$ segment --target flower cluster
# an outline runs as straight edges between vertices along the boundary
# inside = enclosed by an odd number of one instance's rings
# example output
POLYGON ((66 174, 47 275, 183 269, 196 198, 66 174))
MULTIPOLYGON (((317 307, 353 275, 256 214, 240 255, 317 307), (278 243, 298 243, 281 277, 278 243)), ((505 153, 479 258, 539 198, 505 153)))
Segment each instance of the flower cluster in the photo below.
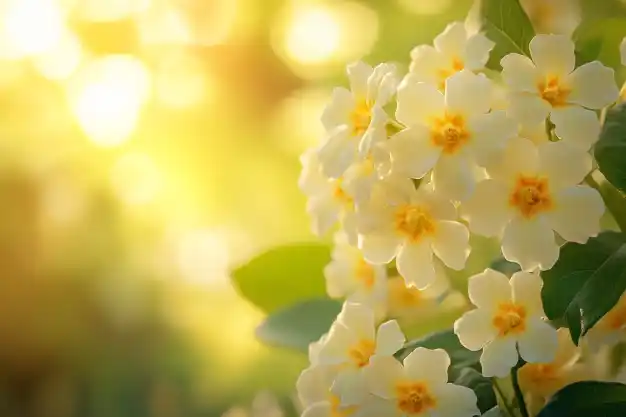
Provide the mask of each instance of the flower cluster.
MULTIPOLYGON (((484 70, 495 43, 461 23, 452 23, 429 45, 417 46, 411 53, 409 72, 403 75, 389 62, 373 68, 361 62, 347 66, 350 89, 336 88, 321 120, 327 133, 322 144, 301 156, 303 167, 299 185, 308 198, 307 210, 313 220, 313 231, 321 236, 338 225, 332 261, 325 270, 329 296, 348 300, 328 334, 311 347, 311 365, 297 383, 307 416, 425 415, 468 416, 479 414, 473 391, 447 382, 448 355, 442 350, 416 349, 401 363, 392 357, 406 341, 396 321, 388 321, 375 328, 404 300, 441 299, 451 295, 444 269, 465 270, 473 234, 498 240, 503 258, 519 265, 521 271, 510 277, 490 269, 469 278, 469 299, 476 308, 463 314, 453 326, 461 344, 471 351, 482 350, 480 362, 484 377, 504 377, 522 358, 527 364, 520 372, 522 383, 537 388, 537 399, 551 395, 556 384, 542 384, 535 381, 574 381, 583 372, 573 368, 568 342, 546 320, 540 294, 543 283, 538 273, 555 266, 562 242, 584 243, 598 234, 605 205, 599 193, 584 182, 594 166, 590 150, 601 134, 599 111, 617 101, 619 94, 613 71, 596 60, 576 67, 574 44, 569 35, 537 34, 529 44, 530 56, 513 53, 503 57, 500 74, 484 70), (400 284, 403 279, 402 295, 391 298, 400 284)), ((623 306, 612 320, 608 315, 597 329, 613 326, 623 306)), ((590 333, 590 339, 606 337, 590 333)))

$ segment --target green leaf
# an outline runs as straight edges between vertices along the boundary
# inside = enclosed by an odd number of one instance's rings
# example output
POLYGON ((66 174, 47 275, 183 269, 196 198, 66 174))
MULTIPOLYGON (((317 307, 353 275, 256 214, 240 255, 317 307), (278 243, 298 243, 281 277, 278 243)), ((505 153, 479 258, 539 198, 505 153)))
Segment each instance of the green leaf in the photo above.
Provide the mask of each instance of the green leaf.
POLYGON ((466 368, 461 370, 459 377, 453 383, 467 387, 474 391, 478 399, 478 407, 482 413, 486 412, 498 404, 497 403, 496 396, 490 379, 485 377, 479 372, 472 368, 466 368))
POLYGON ((500 406, 495 406, 483 414, 482 413, 482 417, 503 417, 504 415, 501 411, 499 407, 500 406))
POLYGON ((542 300, 547 317, 553 321, 564 317, 573 340, 577 345, 581 335, 585 334, 615 305, 626 289, 626 235, 615 232, 605 232, 589 240, 586 244, 568 243, 561 248, 559 260, 551 270, 542 272, 544 284, 542 291, 542 300))
POLYGON ((339 301, 328 299, 313 299, 280 310, 270 315, 256 330, 257 338, 264 343, 276 347, 282 347, 300 350, 306 352, 310 343, 314 342, 329 331, 330 327, 341 310, 342 305, 339 301))
POLYGON ((473 352, 462 346, 453 330, 449 329, 444 331, 436 332, 419 339, 408 342, 401 350, 396 353, 396 358, 402 361, 414 350, 419 347, 430 349, 442 348, 448 353, 451 359, 451 365, 449 369, 449 376, 450 380, 454 380, 458 378, 463 368, 473 368, 480 371, 480 365, 479 361, 481 353, 480 351, 473 352))
POLYGON ((606 382, 589 381, 571 384, 556 393, 539 413, 537 417, 605 417, 622 416, 626 415, 626 385, 613 382, 606 382))
POLYGON ((503 258, 498 258, 490 264, 490 268, 506 275, 510 278, 514 273, 521 271, 519 264, 509 261, 503 258))
POLYGON ((608 110, 603 128, 599 140, 596 144, 594 154, 600 170, 608 181, 622 192, 626 192, 626 103, 623 103, 609 110, 608 110))
POLYGON ((496 70, 501 70, 500 60, 509 53, 517 53, 530 56, 529 44, 535 34, 533 27, 528 17, 520 4, 519 0, 482 0, 480 7, 480 12, 481 26, 487 37, 494 41, 496 45, 492 51, 490 57, 487 67, 496 70))
POLYGON ((596 60, 602 61, 602 63, 615 69, 621 68, 621 62, 619 50, 619 46, 622 40, 626 35, 626 19, 618 17, 604 18, 591 20, 583 22, 576 30, 573 36, 576 43, 576 62, 577 66, 596 60))
POLYGON ((328 246, 320 243, 307 243, 305 244, 296 244, 279 247, 262 254, 232 272, 233 281, 240 294, 265 312, 271 312, 307 299, 322 297, 326 296, 323 269, 330 261, 330 250, 328 246))

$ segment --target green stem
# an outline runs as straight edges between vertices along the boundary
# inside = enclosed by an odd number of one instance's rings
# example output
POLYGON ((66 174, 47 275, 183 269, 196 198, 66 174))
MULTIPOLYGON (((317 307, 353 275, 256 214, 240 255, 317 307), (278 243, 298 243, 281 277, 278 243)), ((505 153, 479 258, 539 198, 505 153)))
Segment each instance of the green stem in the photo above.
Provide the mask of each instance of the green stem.
POLYGON ((517 366, 511 369, 511 377, 512 383, 514 390, 516 399, 519 406, 522 417, 530 417, 524 399, 523 394, 519 385, 518 376, 517 372, 519 368, 517 366))
POLYGON ((586 177, 585 182, 590 186, 598 191, 603 199, 604 203, 622 232, 626 232, 626 197, 622 194, 609 183, 606 180, 600 183, 593 178, 593 172, 586 177))
POLYGON ((498 382, 498 378, 493 378, 492 381, 494 387, 497 393, 501 399, 502 400, 502 404, 505 408, 508 416, 512 417, 516 417, 516 416, 511 406, 508 402, 506 397, 503 392, 498 382))

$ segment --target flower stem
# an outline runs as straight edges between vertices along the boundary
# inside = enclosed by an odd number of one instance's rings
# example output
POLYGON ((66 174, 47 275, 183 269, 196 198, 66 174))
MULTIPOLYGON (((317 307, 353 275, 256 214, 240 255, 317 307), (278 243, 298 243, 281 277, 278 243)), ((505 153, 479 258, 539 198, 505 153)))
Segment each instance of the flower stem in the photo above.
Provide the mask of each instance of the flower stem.
POLYGON ((522 417, 529 417, 528 411, 524 399, 523 394, 519 385, 518 376, 518 372, 517 372, 519 368, 517 366, 511 369, 511 377, 512 383, 514 390, 516 399, 519 406, 522 417))
POLYGON ((492 381, 494 387, 497 394, 501 399, 502 405, 505 407, 507 415, 510 417, 516 417, 516 416, 503 391, 498 382, 498 378, 493 378, 492 381))

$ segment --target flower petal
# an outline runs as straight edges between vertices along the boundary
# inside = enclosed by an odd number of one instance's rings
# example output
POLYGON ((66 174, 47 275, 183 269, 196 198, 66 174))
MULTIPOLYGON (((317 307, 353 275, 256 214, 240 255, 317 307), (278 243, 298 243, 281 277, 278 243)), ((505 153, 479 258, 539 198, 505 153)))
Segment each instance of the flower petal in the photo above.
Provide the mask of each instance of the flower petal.
POLYGON ((329 131, 341 125, 350 123, 349 122, 350 113, 355 109, 355 101, 351 92, 344 88, 338 87, 333 90, 330 103, 325 108, 321 117, 321 121, 327 131, 329 131))
POLYGON ((298 396, 304 407, 306 407, 317 402, 328 400, 328 392, 332 384, 334 377, 334 372, 331 371, 331 367, 325 366, 310 366, 301 372, 297 380, 296 385, 298 396))
POLYGON ((539 96, 526 93, 522 93, 520 94, 510 94, 509 97, 510 102, 507 110, 507 114, 521 123, 533 125, 543 122, 549 114, 551 110, 550 104, 539 97, 539 96))
POLYGON ((552 326, 538 317, 532 317, 526 320, 526 329, 524 333, 519 336, 518 341, 519 355, 526 361, 530 363, 549 363, 554 361, 558 344, 557 332, 552 326))
POLYGON ((375 340, 375 316, 372 309, 361 304, 345 302, 342 309, 337 318, 337 322, 341 323, 352 332, 355 334, 358 339, 375 340))
POLYGON ((512 298, 511 288, 507 276, 499 272, 492 269, 486 269, 486 270, 469 278, 468 287, 468 293, 471 303, 481 309, 485 309, 489 311, 494 310, 502 301, 510 301, 512 298))
POLYGON ((497 180, 488 179, 478 183, 474 193, 471 198, 462 205, 462 215, 468 222, 470 230, 474 233, 488 237, 499 236, 513 215, 513 211, 508 203, 508 195, 509 191, 505 183, 497 180))
POLYGON ((554 233, 548 221, 543 216, 538 216, 532 219, 524 219, 520 217, 514 218, 507 226, 504 231, 502 242, 502 251, 505 258, 510 261, 520 264, 521 268, 526 271, 531 271, 537 268, 544 270, 552 268, 558 259, 559 253, 559 247, 556 243, 554 233))
POLYGON ((422 241, 414 244, 407 243, 401 248, 396 260, 396 265, 399 273, 405 280, 408 286, 413 286, 419 289, 424 289, 435 281, 435 272, 433 262, 433 254, 429 242, 422 241))
POLYGON ((383 355, 392 356, 404 345, 406 338, 396 320, 390 320, 380 325, 378 329, 375 355, 383 355))
POLYGON ((517 124, 511 119, 506 116, 506 112, 502 111, 493 111, 487 114, 478 115, 473 117, 468 120, 469 129, 471 133, 472 137, 470 145, 474 159, 478 164, 484 167, 491 165, 501 159, 502 153, 505 150, 508 140, 515 136, 517 132, 517 124))
POLYGON ((346 369, 338 373, 331 387, 332 394, 338 397, 340 406, 345 407, 353 406, 361 404, 368 393, 368 387, 362 373, 361 369, 346 369))
POLYGON ((476 33, 468 38, 465 48, 465 68, 474 71, 482 69, 486 64, 489 59, 490 52, 495 47, 495 43, 481 33, 476 33))
POLYGON ((326 401, 322 402, 318 402, 306 408, 302 413, 301 417, 328 417, 332 416, 332 411, 330 402, 326 401))
POLYGON ((550 226, 564 239, 571 242, 586 243, 589 238, 597 236, 600 231, 600 219, 604 213, 605 209, 604 203, 601 197, 597 191, 587 186, 580 185, 566 188, 555 195, 555 208, 547 216, 550 226))
POLYGON ((352 413, 349 414, 350 417, 378 417, 382 416, 389 417, 400 417, 403 415, 396 406, 395 401, 390 401, 373 395, 369 395, 358 409, 352 413))
POLYGON ((458 222, 445 220, 438 222, 436 227, 437 231, 432 243, 432 247, 435 254, 441 260, 450 268, 456 270, 460 270, 464 268, 470 252, 469 237, 469 231, 464 225, 458 222))
POLYGON ((480 360, 482 370, 482 374, 486 377, 504 377, 508 375, 510 370, 515 366, 518 360, 518 356, 515 339, 507 337, 508 338, 496 338, 484 348, 480 360))
POLYGON ((573 42, 568 36, 549 34, 539 34, 532 39, 529 46, 531 56, 537 68, 542 74, 556 76, 565 76, 571 73, 575 66, 575 47, 573 42))
POLYGON ((441 148, 434 145, 430 139, 430 133, 428 129, 421 125, 415 125, 402 131, 390 138, 387 147, 390 151, 392 162, 392 172, 405 175, 411 178, 423 178, 427 172, 433 168, 439 159, 441 152, 441 148))
POLYGON ((407 82, 426 82, 437 86, 441 80, 440 79, 439 71, 445 67, 446 63, 442 55, 433 47, 429 45, 421 45, 414 48, 411 52, 411 57, 412 61, 409 68, 410 73, 408 76, 407 82))
POLYGON ((449 383, 435 388, 434 393, 437 399, 437 416, 463 417, 476 416, 481 414, 477 404, 478 399, 473 390, 467 387, 449 383))
POLYGON ((463 23, 461 22, 452 22, 446 26, 443 32, 436 36, 433 43, 436 49, 445 55, 451 57, 456 56, 460 56, 464 51, 467 40, 467 32, 463 23))
POLYGON ((540 162, 539 153, 536 146, 530 140, 517 137, 508 141, 500 162, 501 163, 490 165, 487 169, 490 176, 501 181, 511 183, 517 180, 519 174, 535 174, 538 170, 540 166, 540 162))
POLYGON ((492 323, 492 316, 488 310, 479 308, 465 313, 458 319, 454 322, 454 332, 458 337, 461 344, 466 348, 472 351, 476 351, 481 349, 495 338, 496 334, 496 330, 492 323))
POLYGON ((318 356, 318 365, 337 365, 345 363, 350 360, 347 355, 350 346, 358 342, 357 335, 341 323, 336 322, 332 325, 324 344, 320 349, 318 356))
POLYGON ((372 67, 362 61, 358 61, 347 66, 346 70, 349 80, 351 90, 354 95, 355 96, 361 99, 366 99, 368 91, 368 80, 373 71, 372 67))
POLYGON ((572 146, 564 141, 558 142, 550 142, 540 145, 538 149, 541 162, 541 171, 548 175, 551 190, 555 191, 563 187, 575 185, 581 183, 587 175, 592 169, 592 158, 586 150, 572 146))
POLYGON ((598 61, 594 61, 583 65, 576 69, 571 75, 568 80, 572 90, 567 101, 592 109, 600 109, 615 102, 619 95, 619 90, 616 84, 615 79, 614 70, 603 65, 598 61))
POLYGON ((457 220, 457 210, 451 201, 445 198, 435 191, 430 184, 421 184, 414 194, 411 199, 411 204, 425 205, 431 211, 431 215, 436 219, 441 220, 457 220))
POLYGON ((537 93, 537 83, 538 72, 533 62, 527 57, 521 54, 511 53, 502 58, 501 63, 502 69, 502 77, 509 88, 513 91, 518 92, 537 93))
POLYGON ((447 109, 455 113, 461 114, 465 116, 487 113, 491 107, 492 91, 492 86, 491 81, 482 74, 478 75, 469 70, 463 70, 446 79, 445 98, 447 109))
POLYGON ((345 124, 331 131, 325 143, 318 149, 318 156, 320 164, 325 175, 331 178, 339 178, 351 164, 355 161, 357 154, 358 141, 352 136, 349 129, 345 124))
POLYGON ((411 380, 418 380, 427 381, 433 385, 445 384, 449 381, 447 372, 451 362, 449 355, 444 349, 435 349, 433 350, 421 347, 417 347, 403 360, 406 377, 411 380))
POLYGON ((370 392, 375 395, 384 399, 392 399, 396 396, 395 387, 396 382, 404 377, 404 370, 401 363, 391 356, 372 356, 369 366, 364 369, 364 377, 367 383, 370 392))
POLYGON ((442 154, 434 168, 432 178, 435 191, 439 193, 443 196, 452 200, 463 201, 470 197, 474 190, 476 184, 476 180, 474 172, 475 165, 466 154, 461 153, 457 154, 442 154))
POLYGON ((575 106, 569 106, 561 108, 557 108, 552 111, 550 118, 555 125, 555 132, 557 136, 572 145, 579 147, 585 151, 598 141, 600 133, 601 127, 598 117, 594 111, 575 106))
POLYGON ((397 101, 396 118, 402 123, 408 126, 419 124, 428 124, 428 122, 433 116, 442 115, 445 110, 445 105, 444 96, 434 85, 423 83, 406 82, 401 85, 397 94, 397 101))
POLYGON ((312 218, 312 222, 311 227, 314 234, 321 236, 328 232, 337 221, 339 217, 340 208, 334 200, 325 195, 321 195, 310 198, 307 202, 306 211, 312 218))
POLYGON ((538 273, 518 272, 511 277, 510 284, 512 288, 513 299, 515 303, 520 304, 524 306, 528 315, 544 316, 543 306, 541 298, 541 291, 543 284, 543 282, 538 273))
POLYGON ((359 247, 363 253, 364 259, 370 263, 375 264, 388 264, 396 255, 400 241, 397 236, 384 234, 366 234, 359 237, 359 247))
POLYGON ((396 70, 395 65, 387 63, 383 63, 376 66, 368 79, 368 91, 367 96, 368 102, 376 104, 381 107, 388 103, 391 98, 395 93, 397 86, 397 82, 395 74, 396 70))

